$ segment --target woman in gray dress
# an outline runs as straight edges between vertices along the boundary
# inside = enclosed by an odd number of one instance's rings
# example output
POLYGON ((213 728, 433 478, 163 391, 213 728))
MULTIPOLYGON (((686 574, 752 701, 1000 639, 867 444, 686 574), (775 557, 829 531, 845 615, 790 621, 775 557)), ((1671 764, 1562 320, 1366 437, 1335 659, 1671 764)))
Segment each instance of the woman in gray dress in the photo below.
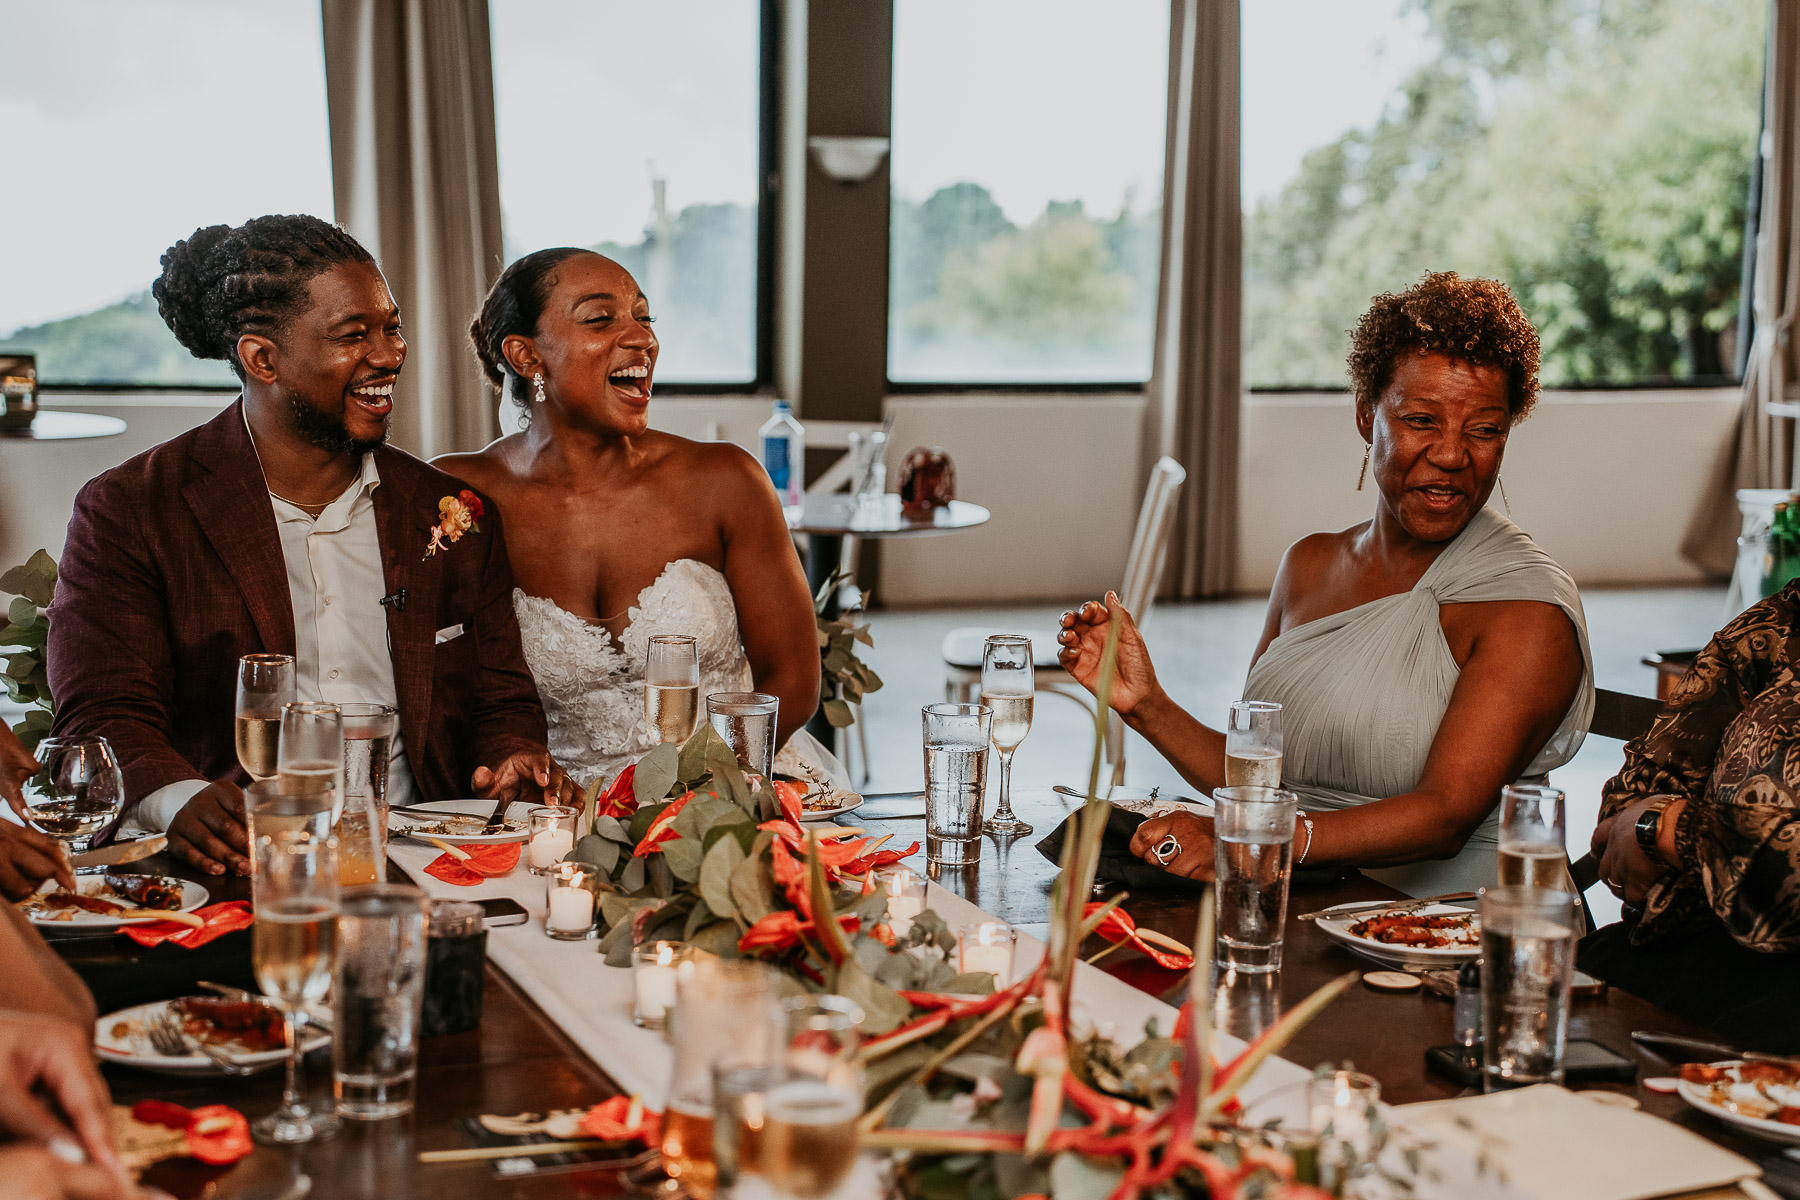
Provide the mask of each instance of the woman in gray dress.
MULTIPOLYGON (((1243 696, 1284 704, 1284 786, 1299 793, 1304 811, 1294 839, 1297 864, 1393 868, 1370 873, 1415 896, 1495 882, 1495 815, 1502 785, 1539 776, 1573 757, 1593 709, 1592 671, 1579 595, 1570 577, 1507 518, 1485 507, 1499 477, 1508 434, 1536 403, 1537 335, 1502 283, 1431 273, 1404 293, 1378 296, 1355 329, 1349 360, 1358 430, 1367 445, 1362 470, 1378 492, 1373 519, 1344 531, 1309 535, 1289 548, 1279 570, 1243 696)), ((1224 736, 1184 711, 1163 691, 1131 616, 1111 593, 1063 616, 1061 662, 1083 684, 1093 689, 1110 620, 1122 622, 1119 668, 1111 706, 1199 789, 1224 786, 1224 736)), ((1212 825, 1206 818, 1175 814, 1143 823, 1132 841, 1132 852, 1187 878, 1211 878, 1212 825)))

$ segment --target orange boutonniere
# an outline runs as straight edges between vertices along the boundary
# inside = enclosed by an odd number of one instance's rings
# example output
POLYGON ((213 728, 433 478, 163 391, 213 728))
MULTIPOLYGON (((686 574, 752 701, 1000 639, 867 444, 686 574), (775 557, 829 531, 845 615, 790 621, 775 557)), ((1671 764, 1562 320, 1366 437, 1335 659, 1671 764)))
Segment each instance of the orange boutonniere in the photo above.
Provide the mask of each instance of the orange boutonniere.
POLYGON ((430 557, 441 549, 457 542, 467 532, 480 532, 479 520, 485 512, 481 499, 471 490, 464 489, 455 496, 445 496, 438 502, 439 522, 431 528, 431 536, 423 557, 430 557))

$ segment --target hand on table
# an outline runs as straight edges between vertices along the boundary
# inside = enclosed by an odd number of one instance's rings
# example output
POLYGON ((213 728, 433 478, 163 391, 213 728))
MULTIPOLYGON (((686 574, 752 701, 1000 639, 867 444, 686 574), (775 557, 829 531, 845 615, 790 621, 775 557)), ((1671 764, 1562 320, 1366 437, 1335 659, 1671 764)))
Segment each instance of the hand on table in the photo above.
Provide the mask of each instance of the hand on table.
POLYGON ((471 781, 475 794, 481 798, 538 801, 546 805, 572 805, 575 800, 576 786, 544 749, 518 751, 502 760, 495 768, 477 767, 471 781))
POLYGON ((1101 663, 1111 620, 1121 621, 1117 666, 1109 707, 1123 716, 1129 716, 1142 702, 1160 690, 1148 652, 1132 617, 1112 591, 1107 592, 1104 604, 1091 600, 1061 615, 1059 660, 1064 669, 1092 693, 1098 690, 1101 663))
MULTIPOLYGON (((1599 863, 1599 878, 1615 895, 1628 904, 1641 905, 1646 898, 1650 885, 1670 870, 1661 859, 1648 856, 1637 842, 1635 825, 1639 816, 1655 797, 1646 797, 1597 824, 1591 840, 1591 849, 1599 863)), ((1675 815, 1672 808, 1665 811, 1663 822, 1673 821, 1675 815)))
POLYGON ((24 818, 23 784, 40 770, 41 766, 9 727, 0 722, 0 795, 20 817, 24 818))
POLYGON ((171 823, 167 832, 169 851, 186 862, 213 875, 220 875, 229 870, 241 875, 249 875, 251 871, 243 792, 234 784, 222 780, 213 783, 190 799, 171 823))
MULTIPOLYGON (((94 1181, 109 1183, 108 1188, 68 1191, 68 1196, 108 1196, 132 1194, 113 1144, 110 1095, 93 1059, 90 1031, 61 1018, 21 1012, 0 1012, 0 1130, 22 1141, 35 1142, 56 1152, 39 1151, 72 1174, 85 1170, 93 1173, 94 1181), (95 1165, 79 1169, 67 1165, 84 1157, 95 1165)), ((8 1191, 6 1195, 63 1196, 65 1191, 8 1191)), ((10 1165, 0 1168, 0 1179, 16 1184, 10 1165)), ((21 1169, 43 1166, 24 1160, 21 1169)))
POLYGON ((123 1176, 113 1174, 97 1166, 70 1164, 40 1145, 23 1144, 0 1147, 0 1178, 5 1178, 9 1200, 150 1200, 154 1197, 166 1197, 166 1193, 139 1188, 123 1176))
POLYGON ((45 880, 54 877, 63 888, 72 891, 76 888, 75 876, 57 840, 30 828, 0 821, 0 892, 7 900, 17 902, 35 893, 45 880))
POLYGON ((1134 833, 1129 848, 1133 854, 1176 875, 1201 881, 1210 881, 1214 874, 1214 826, 1211 818, 1184 812, 1177 812, 1143 821, 1134 833), (1156 852, 1169 838, 1173 838, 1180 848, 1164 861, 1156 852))

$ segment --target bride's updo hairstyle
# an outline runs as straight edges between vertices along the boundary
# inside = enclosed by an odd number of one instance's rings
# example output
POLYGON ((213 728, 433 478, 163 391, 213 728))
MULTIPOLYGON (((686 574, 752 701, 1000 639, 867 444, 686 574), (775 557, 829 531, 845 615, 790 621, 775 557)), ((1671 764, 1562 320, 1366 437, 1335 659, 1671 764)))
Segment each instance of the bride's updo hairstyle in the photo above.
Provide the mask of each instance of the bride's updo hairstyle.
POLYGON ((510 398, 528 418, 531 408, 528 385, 513 372, 504 355, 503 344, 508 336, 536 337, 542 311, 557 281, 555 268, 571 257, 595 252, 574 247, 546 248, 523 256, 508 266, 494 283, 469 329, 470 338, 487 380, 505 397, 510 398))
POLYGON ((204 226, 166 251, 161 259, 162 273, 151 289, 161 315, 179 342, 199 359, 226 359, 241 382, 245 377, 236 349, 238 339, 247 332, 275 338, 287 321, 306 308, 309 282, 317 275, 344 263, 373 263, 370 253, 339 227, 311 215, 272 215, 254 218, 235 228, 225 225, 204 226))

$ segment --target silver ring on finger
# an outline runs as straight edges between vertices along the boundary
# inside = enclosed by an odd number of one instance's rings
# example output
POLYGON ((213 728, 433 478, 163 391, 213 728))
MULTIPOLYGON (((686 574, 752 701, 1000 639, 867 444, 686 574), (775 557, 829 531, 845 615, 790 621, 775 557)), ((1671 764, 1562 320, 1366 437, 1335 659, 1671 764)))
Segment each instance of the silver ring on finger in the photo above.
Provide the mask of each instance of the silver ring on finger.
POLYGON ((1172 835, 1168 835, 1150 852, 1158 863, 1166 868, 1171 861, 1182 853, 1183 848, 1180 842, 1172 835))

